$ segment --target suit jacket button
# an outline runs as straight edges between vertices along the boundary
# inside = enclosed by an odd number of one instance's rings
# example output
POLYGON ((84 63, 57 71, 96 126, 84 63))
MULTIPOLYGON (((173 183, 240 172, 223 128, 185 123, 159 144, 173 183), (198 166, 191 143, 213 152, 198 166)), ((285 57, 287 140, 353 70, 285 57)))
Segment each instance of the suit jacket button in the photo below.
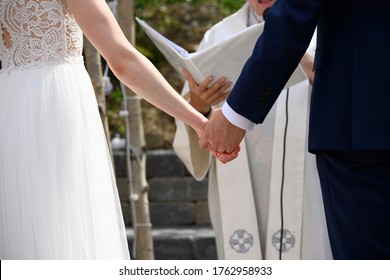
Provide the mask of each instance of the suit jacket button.
POLYGON ((265 94, 266 97, 269 97, 272 93, 272 88, 267 88, 265 94))
POLYGON ((272 94, 272 88, 267 88, 265 92, 261 97, 259 102, 257 104, 258 108, 261 108, 265 106, 268 101, 269 98, 272 94))
POLYGON ((260 108, 264 107, 265 105, 265 101, 266 100, 262 99, 257 103, 257 107, 260 108))

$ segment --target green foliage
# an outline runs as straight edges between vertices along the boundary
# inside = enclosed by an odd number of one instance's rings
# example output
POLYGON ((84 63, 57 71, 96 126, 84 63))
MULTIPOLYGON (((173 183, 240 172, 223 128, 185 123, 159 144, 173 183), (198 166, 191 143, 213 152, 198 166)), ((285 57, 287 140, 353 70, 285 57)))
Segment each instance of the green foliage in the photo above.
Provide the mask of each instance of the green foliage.
MULTIPOLYGON (((165 36, 186 49, 191 52, 196 50, 197 45, 200 41, 207 30, 214 24, 223 18, 237 11, 247 0, 158 0, 135 0, 135 16, 144 19, 152 26, 165 36)), ((166 62, 163 56, 149 39, 142 31, 140 27, 136 24, 136 46, 138 50, 151 60, 158 69, 165 68, 166 62)), ((174 80, 173 84, 178 84, 174 80)))
POLYGON ((187 3, 198 6, 204 4, 211 4, 217 7, 222 11, 223 11, 228 14, 239 9, 245 2, 245 0, 190 0, 136 0, 135 3, 135 7, 136 9, 147 8, 156 8, 162 5, 171 4, 183 3, 187 3))
POLYGON ((118 86, 108 97, 107 95, 106 102, 107 102, 106 106, 107 110, 106 112, 108 120, 110 133, 112 135, 116 135, 114 134, 118 133, 124 137, 125 135, 125 127, 124 118, 119 115, 119 113, 122 107, 122 103, 123 97, 119 87, 118 86))

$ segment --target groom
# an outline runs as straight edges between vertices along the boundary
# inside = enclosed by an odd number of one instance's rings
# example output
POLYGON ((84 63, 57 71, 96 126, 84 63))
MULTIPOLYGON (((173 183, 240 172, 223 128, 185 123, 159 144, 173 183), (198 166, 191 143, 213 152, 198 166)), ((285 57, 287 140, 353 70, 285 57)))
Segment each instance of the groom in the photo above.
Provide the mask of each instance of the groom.
POLYGON ((362 0, 347 1, 325 0, 278 0, 268 14, 264 32, 258 41, 251 57, 247 62, 234 88, 222 109, 213 113, 199 143, 202 148, 216 151, 216 156, 223 161, 230 161, 229 154, 239 145, 247 130, 252 130, 255 124, 262 123, 288 79, 298 64, 311 39, 317 25, 318 39, 314 66, 315 74, 312 96, 309 135, 309 150, 316 155, 333 257, 337 259, 390 259, 390 186, 390 122, 388 84, 386 77, 390 63, 390 28, 387 22, 387 2, 376 0, 368 5, 362 0))

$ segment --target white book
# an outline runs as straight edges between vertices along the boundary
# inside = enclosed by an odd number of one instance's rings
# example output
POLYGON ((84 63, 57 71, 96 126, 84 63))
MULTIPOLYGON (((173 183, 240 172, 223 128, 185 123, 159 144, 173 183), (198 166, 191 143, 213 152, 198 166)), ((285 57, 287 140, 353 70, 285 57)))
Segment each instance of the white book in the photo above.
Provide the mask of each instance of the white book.
MULTIPOLYGON (((217 78, 224 77, 234 85, 239 76, 244 65, 252 53, 256 42, 263 30, 264 23, 253 25, 238 33, 219 43, 197 52, 190 53, 180 46, 165 37, 141 19, 136 18, 137 21, 148 36, 167 60, 177 71, 181 76, 185 79, 182 69, 185 68, 191 73, 195 80, 199 83, 209 76, 217 78)), ((301 67, 299 65, 286 84, 285 88, 290 87, 306 79, 306 76, 301 67)))

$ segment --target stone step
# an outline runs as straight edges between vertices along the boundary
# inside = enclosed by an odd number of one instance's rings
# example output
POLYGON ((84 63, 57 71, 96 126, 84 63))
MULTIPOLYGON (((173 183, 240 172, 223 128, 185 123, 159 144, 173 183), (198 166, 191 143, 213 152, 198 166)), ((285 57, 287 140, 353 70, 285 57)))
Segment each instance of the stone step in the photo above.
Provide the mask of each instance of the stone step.
MULTIPOLYGON (((155 260, 216 260, 217 258, 215 239, 215 235, 213 229, 209 227, 154 227, 152 230, 155 260)), ((127 233, 130 251, 133 259, 132 251, 134 232, 132 228, 128 228, 127 233)))
MULTIPOLYGON (((191 176, 184 165, 177 156, 173 150, 169 149, 167 150, 151 150, 146 152, 146 174, 147 178, 160 177, 174 177, 191 176)), ((117 150, 113 151, 116 177, 127 177, 126 162, 126 155, 125 151, 121 150, 117 150)))
MULTIPOLYGON (((149 180, 149 202, 150 216, 152 224, 157 226, 194 225, 211 225, 207 199, 207 182, 198 182, 189 177, 182 178, 172 177, 174 178, 165 177, 160 178, 154 178, 149 180)), ((128 178, 117 178, 117 182, 124 218, 127 225, 131 225, 131 207, 129 199, 128 182, 128 178)))
MULTIPOLYGON (((215 240, 215 234, 211 226, 207 198, 208 188, 206 179, 200 182, 194 180, 173 150, 155 150, 147 152, 146 167, 146 174, 149 187, 149 206, 154 246, 155 260, 208 260, 217 259, 215 240)), ((131 250, 134 236, 132 228, 131 206, 129 200, 129 185, 126 168, 126 156, 124 151, 115 151, 114 155, 117 183, 127 230, 130 252, 131 250)))
MULTIPOLYGON (((150 201, 164 202, 187 201, 198 201, 207 200, 208 188, 207 183, 207 179, 200 182, 197 181, 191 177, 157 177, 148 179, 149 189, 148 193, 150 201)), ((118 178, 116 179, 120 197, 122 200, 127 201, 130 195, 129 186, 129 182, 127 178, 118 178)))
POLYGON ((147 152, 146 167, 146 172, 147 178, 162 177, 183 177, 187 176, 192 177, 188 171, 185 166, 173 150, 152 150, 147 152))

